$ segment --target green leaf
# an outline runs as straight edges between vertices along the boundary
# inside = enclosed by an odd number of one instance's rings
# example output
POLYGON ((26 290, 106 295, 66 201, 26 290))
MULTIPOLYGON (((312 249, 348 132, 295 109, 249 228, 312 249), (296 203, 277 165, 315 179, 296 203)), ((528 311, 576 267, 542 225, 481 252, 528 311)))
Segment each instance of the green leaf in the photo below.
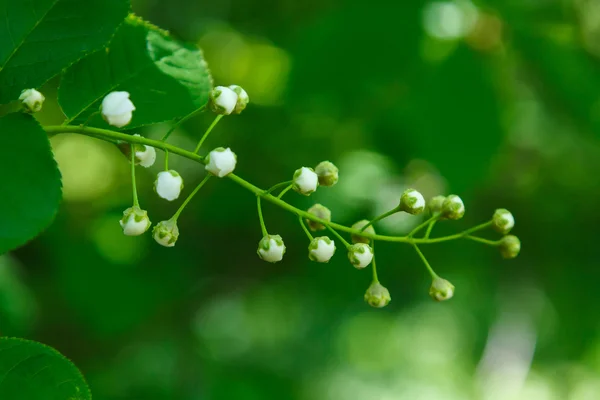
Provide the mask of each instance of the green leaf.
POLYGON ((0 338, 0 399, 21 400, 87 400, 91 399, 90 391, 82 375, 75 365, 54 349, 36 342, 13 338, 0 338))
MULTIPOLYGON (((99 110, 103 98, 112 91, 127 91, 136 107, 132 121, 126 128, 127 129, 180 118, 206 105, 212 85, 212 80, 201 50, 194 46, 177 43, 167 33, 131 15, 120 28, 106 50, 99 51, 87 57, 68 69, 64 75, 59 91, 59 102, 69 122, 85 122, 92 113, 99 110)), ((98 114, 89 121, 90 125, 108 127, 98 114)))
POLYGON ((0 92, 0 104, 15 100, 23 89, 36 88, 88 53, 97 50, 106 43, 127 14, 129 7, 129 0, 88 0, 81 2, 74 0, 42 0, 18 1, 2 0, 0 4, 0 92))
POLYGON ((2 173, 2 195, 0 199, 0 254, 20 246, 37 235, 51 223, 58 209, 61 198, 61 177, 52 153, 47 135, 34 118, 28 114, 14 113, 0 118, 0 148, 3 152, 0 162, 0 169, 2 173))

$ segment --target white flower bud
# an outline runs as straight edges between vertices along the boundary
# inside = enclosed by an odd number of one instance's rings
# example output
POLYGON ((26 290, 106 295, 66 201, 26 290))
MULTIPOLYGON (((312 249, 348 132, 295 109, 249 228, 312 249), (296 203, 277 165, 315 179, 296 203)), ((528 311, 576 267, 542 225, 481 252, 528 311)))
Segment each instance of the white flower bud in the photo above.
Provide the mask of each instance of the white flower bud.
POLYGON ((168 247, 173 247, 178 239, 179 234, 179 230, 176 221, 170 220, 160 221, 154 228, 153 231, 153 237, 157 243, 163 246, 168 247))
MULTIPOLYGON (((150 146, 139 144, 134 144, 135 153, 135 157, 136 163, 143 167, 148 168, 152 166, 155 162, 156 158, 156 152, 155 148, 150 146)), ((132 135, 140 137, 142 136, 138 134, 132 135)))
POLYGON ((147 211, 143 210, 136 206, 128 208, 123 212, 123 218, 119 221, 125 235, 130 236, 138 236, 142 234, 148 230, 151 225, 151 222, 147 214, 147 211))
POLYGON ((205 164, 205 170, 217 177, 221 178, 233 172, 237 163, 237 158, 236 154, 232 152, 230 148, 219 147, 211 151, 204 160, 205 164))
POLYGON ((408 189, 403 192, 401 197, 400 204, 400 210, 415 215, 420 214, 425 208, 425 200, 421 193, 414 189, 408 189))
POLYGON ((373 258, 373 251, 371 247, 367 244, 363 243, 358 243, 351 245, 348 249, 348 257, 353 266, 358 269, 362 269, 369 265, 373 258))
MULTIPOLYGON (((329 222, 331 221, 331 211, 326 207, 320 204, 315 204, 307 210, 307 212, 329 222)), ((304 219, 309 228, 313 231, 323 230, 326 229, 325 225, 318 222, 313 221, 309 219, 304 219)))
POLYGON ((329 187, 334 185, 338 182, 339 176, 339 171, 337 167, 332 163, 328 161, 324 161, 315 166, 315 171, 318 176, 319 184, 323 186, 327 186, 329 187))
POLYGON ((40 111, 42 108, 43 102, 45 101, 45 97, 40 92, 35 89, 26 89, 21 92, 19 99, 21 101, 24 108, 27 112, 34 113, 40 111))
POLYGON ((443 301, 448 300, 453 297, 455 287, 448 281, 439 277, 435 277, 433 281, 429 291, 429 295, 436 301, 443 301))
POLYGON ((443 205, 446 199, 446 197, 441 195, 440 195, 433 197, 428 203, 428 209, 431 215, 441 214, 442 213, 443 205))
POLYGON ((377 308, 381 308, 387 306, 391 300, 391 297, 389 292, 387 288, 386 288, 378 282, 372 282, 366 292, 364 296, 365 301, 371 306, 377 308))
POLYGON ((521 243, 518 237, 513 235, 507 235, 502 238, 499 245, 499 249, 501 254, 503 258, 509 259, 517 257, 520 252, 521 247, 521 243))
POLYGON ((293 190, 299 193, 307 196, 316 191, 319 184, 318 176, 312 168, 304 167, 296 170, 293 176, 293 190))
POLYGON ((324 236, 322 237, 317 237, 312 240, 309 246, 309 259, 316 262, 327 263, 331 259, 335 252, 336 248, 334 241, 328 237, 324 236))
POLYGON ((238 95, 231 89, 227 87, 221 86, 217 86, 211 91, 210 96, 210 102, 212 111, 218 114, 226 115, 230 115, 234 110, 237 104, 238 99, 238 95))
POLYGON ((455 195, 449 195, 444 202, 442 208, 442 217, 450 219, 457 220, 463 217, 465 213, 465 208, 464 204, 462 200, 459 196, 455 195))
POLYGON ((168 171, 162 171, 158 173, 155 182, 154 187, 155 191, 160 197, 169 201, 172 201, 178 198, 184 186, 182 176, 174 170, 170 170, 168 171))
POLYGON ((492 220, 492 225, 495 230, 500 233, 505 235, 509 233, 514 226, 515 222, 513 215, 509 211, 505 209, 497 209, 494 214, 492 220))
POLYGON ((249 97, 246 91, 241 87, 237 85, 230 85, 229 88, 234 91, 237 95, 237 101, 235 106, 234 113, 239 114, 244 110, 249 102, 249 97))
POLYGON ((132 117, 132 113, 136 108, 129 98, 130 94, 125 91, 113 91, 104 97, 101 107, 101 112, 103 117, 108 124, 115 127, 120 128, 130 123, 132 117))
POLYGON ((273 263, 281 261, 286 250, 284 243, 280 235, 266 235, 260 240, 258 248, 257 253, 262 260, 273 263))
MULTIPOLYGON (((353 243, 363 243, 368 244, 371 240, 365 237, 353 234, 352 233, 351 238, 351 239, 353 243)), ((360 230, 371 221, 365 219, 357 222, 353 224, 351 228, 354 230, 360 230)), ((363 232, 375 235, 375 231, 373 225, 371 225, 366 228, 363 232)))

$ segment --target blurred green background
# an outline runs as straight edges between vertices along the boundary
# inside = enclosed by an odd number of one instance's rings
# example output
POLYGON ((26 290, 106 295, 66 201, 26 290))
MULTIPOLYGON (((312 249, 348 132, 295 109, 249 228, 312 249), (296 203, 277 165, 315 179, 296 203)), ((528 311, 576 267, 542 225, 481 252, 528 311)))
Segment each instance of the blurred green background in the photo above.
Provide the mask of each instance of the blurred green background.
MULTIPOLYGON (((469 241, 422 246, 436 272, 456 285, 456 296, 449 302, 436 304, 426 295, 431 280, 413 250, 406 245, 381 243, 377 247, 380 280, 391 291, 392 301, 386 309, 372 309, 362 301, 371 273, 353 269, 341 250, 328 265, 308 262, 306 238, 292 215, 267 203, 263 206, 269 231, 282 235, 289 249, 283 262, 273 265, 260 261, 255 252, 261 235, 253 195, 228 180, 210 181, 180 217, 181 235, 175 248, 159 247, 148 233, 140 238, 123 237, 118 221, 123 210, 131 205, 129 163, 113 145, 85 137, 62 135, 51 139, 63 175, 64 203, 53 226, 29 245, 0 258, 0 334, 34 339, 53 346, 75 362, 87 378, 96 400, 295 399, 354 400, 433 399, 588 400, 600 399, 600 343, 598 241, 600 179, 600 2, 594 0, 383 1, 293 0, 133 0, 133 11, 175 35, 203 47, 217 85, 239 84, 247 90, 252 102, 242 115, 224 118, 209 139, 206 148, 228 145, 239 155, 237 174, 264 188, 290 178, 295 169, 328 159, 340 166, 340 183, 306 198, 290 193, 288 201, 306 209, 316 201, 331 207, 335 221, 348 224, 394 207, 405 187, 417 187, 426 197, 457 192, 468 207, 464 220, 437 224, 434 235, 455 232, 489 219, 496 208, 505 207, 514 213, 523 248, 517 260, 502 260, 496 250, 469 241)), ((162 153, 153 169, 137 171, 141 202, 154 223, 171 216, 179 205, 161 200, 152 192, 153 177, 162 167, 162 153)), ((207 112, 188 121, 169 138, 172 143, 191 149, 214 117, 207 112)), ((171 164, 185 179, 184 197, 203 178, 203 169, 188 160, 171 157, 171 164)), ((399 215, 377 225, 379 233, 405 234, 421 219, 399 215)), ((46 123, 62 122, 60 110, 52 101, 57 81, 44 88, 48 100, 40 119, 46 123)), ((158 139, 170 126, 160 125, 139 133, 158 139)))

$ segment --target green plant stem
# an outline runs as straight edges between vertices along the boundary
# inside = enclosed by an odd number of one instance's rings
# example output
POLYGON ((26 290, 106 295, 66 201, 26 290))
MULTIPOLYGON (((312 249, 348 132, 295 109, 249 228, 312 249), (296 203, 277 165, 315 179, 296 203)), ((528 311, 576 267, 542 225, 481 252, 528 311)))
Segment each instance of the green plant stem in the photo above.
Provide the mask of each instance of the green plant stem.
POLYGON ((139 202, 137 192, 136 184, 135 167, 135 146, 136 145, 132 144, 130 145, 131 151, 131 172, 132 180, 133 200, 133 204, 134 206, 139 207, 139 202))
POLYGON ((204 142, 212 130, 217 124, 221 119, 224 115, 222 114, 217 115, 217 116, 209 127, 204 134, 198 143, 194 151, 197 154, 201 147, 204 142))
POLYGON ((171 218, 171 220, 176 221, 183 210, 191 200, 194 196, 204 185, 211 177, 212 176, 208 173, 205 177, 196 187, 185 200, 181 205, 174 215, 171 218))
POLYGON ((268 194, 284 186, 290 185, 292 183, 291 179, 290 181, 281 182, 272 186, 272 187, 265 191, 264 194, 268 194))
POLYGON ((167 150, 165 150, 165 171, 168 171, 169 169, 168 165, 169 159, 169 151, 167 150))
POLYGON ((410 237, 414 236, 417 233, 423 228, 428 225, 432 222, 436 220, 439 217, 436 215, 434 215, 413 229, 407 236, 410 237))
POLYGON ((277 199, 281 199, 291 188, 292 190, 293 185, 291 184, 286 187, 286 188, 281 191, 277 197, 277 199))
POLYGON ((302 228, 308 237, 311 242, 312 242, 313 238, 312 234, 311 234, 306 226, 302 217, 300 215, 299 217, 299 221, 302 228))
MULTIPOLYGON (((470 234, 491 225, 490 221, 459 233, 437 238, 411 238, 404 236, 390 236, 368 233, 333 222, 327 221, 294 206, 256 186, 235 174, 229 174, 227 178, 245 189, 291 213, 322 224, 329 228, 364 237, 373 240, 392 242, 416 244, 431 244, 461 239, 470 234)), ((62 133, 76 133, 107 141, 127 142, 133 144, 142 144, 175 154, 199 163, 203 161, 203 157, 191 152, 164 142, 114 131, 97 128, 76 126, 44 126, 45 131, 51 136, 62 133)))
POLYGON ((166 141, 173 131, 183 123, 205 109, 205 106, 203 106, 196 110, 195 110, 182 118, 175 123, 173 125, 166 133, 161 140, 162 142, 166 141))
POLYGON ((474 236, 468 235, 466 235, 465 238, 466 239, 474 241, 488 245, 492 246, 496 246, 500 245, 501 241, 502 240, 495 241, 482 238, 474 236))
POLYGON ((261 229, 263 236, 267 236, 268 234, 264 220, 262 212, 261 200, 261 196, 257 194, 257 208, 261 229))
POLYGON ((434 219, 434 220, 430 222, 427 228, 426 232, 424 236, 425 239, 429 238, 430 235, 433 229, 433 228, 438 220, 439 219, 434 219))
POLYGON ((346 248, 347 249, 351 246, 350 243, 345 240, 335 229, 328 225, 326 225, 327 229, 331 231, 344 245, 346 248))
POLYGON ((400 211, 399 205, 398 207, 397 207, 382 214, 378 216, 373 219, 367 224, 360 229, 360 232, 362 232, 367 228, 376 222, 394 214, 400 211))
POLYGON ((413 246, 423 262, 428 270, 433 280, 434 279, 438 277, 438 276, 432 268, 422 252, 421 251, 417 245, 418 244, 413 243, 413 246))
POLYGON ((376 263, 376 257, 374 249, 375 245, 374 247, 375 242, 372 242, 371 244, 373 252, 372 266, 373 282, 378 283, 379 283, 377 272, 376 263))

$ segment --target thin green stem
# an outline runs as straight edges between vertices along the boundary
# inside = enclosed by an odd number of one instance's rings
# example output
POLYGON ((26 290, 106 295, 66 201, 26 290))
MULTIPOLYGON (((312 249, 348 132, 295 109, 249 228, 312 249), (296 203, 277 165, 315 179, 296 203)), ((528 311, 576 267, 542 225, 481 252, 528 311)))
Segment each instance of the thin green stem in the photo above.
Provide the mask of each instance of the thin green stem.
POLYGON ((490 221, 480 224, 474 227, 468 229, 462 232, 462 236, 464 237, 470 234, 471 233, 479 231, 487 228, 491 226, 492 226, 493 222, 491 219, 490 221))
MULTIPOLYGON (((249 191, 289 212, 337 230, 375 240, 400 243, 421 244, 432 244, 462 239, 467 235, 491 225, 490 221, 460 233, 436 238, 411 238, 404 236, 389 236, 369 233, 333 222, 327 221, 294 206, 256 186, 235 174, 229 174, 227 178, 249 191)), ((107 141, 126 142, 132 144, 142 144, 175 154, 199 163, 203 163, 203 157, 179 147, 160 141, 110 130, 89 127, 73 126, 45 126, 45 131, 51 136, 62 133, 76 133, 107 141)))
POLYGON ((100 111, 96 111, 92 113, 91 113, 83 124, 80 125, 84 127, 87 126, 90 121, 92 118, 100 113, 100 111))
POLYGON ((183 210, 191 200, 194 196, 204 185, 210 178, 212 176, 208 173, 205 177, 196 187, 185 200, 181 205, 174 215, 171 218, 171 220, 176 221, 180 215, 183 210))
POLYGON ((272 187, 265 191, 264 194, 268 194, 284 186, 290 185, 292 183, 291 179, 290 181, 281 182, 272 186, 272 187))
POLYGON ((261 196, 257 194, 257 207, 258 215, 262 232, 263 236, 267 236, 268 234, 264 220, 262 212, 261 201, 261 196))
POLYGON ((332 227, 328 225, 326 225, 327 229, 329 229, 344 245, 347 249, 351 246, 349 242, 348 242, 332 227))
POLYGON ((217 116, 209 127, 204 134, 198 143, 194 151, 197 154, 201 147, 204 142, 212 130, 217 124, 221 119, 224 115, 222 114, 217 115, 217 116))
POLYGON ((374 249, 374 242, 371 243, 371 244, 373 252, 372 266, 373 282, 378 283, 379 283, 377 272, 376 263, 376 257, 374 249))
POLYGON ((468 235, 466 235, 465 238, 466 239, 474 241, 488 245, 492 246, 496 246, 500 245, 501 241, 501 240, 494 241, 474 236, 468 235))
POLYGON ((173 131, 183 123, 200 112, 204 110, 204 106, 201 107, 193 111, 179 120, 175 123, 173 125, 166 133, 161 140, 162 142, 166 141, 173 131))
POLYGON ((311 234, 306 226, 306 225, 303 218, 300 215, 299 217, 299 221, 302 228, 311 242, 312 242, 313 238, 312 234, 311 234))
POLYGON ((286 188, 281 191, 277 197, 277 199, 281 199, 291 188, 292 190, 293 184, 289 184, 286 188))
POLYGON ((430 223, 434 221, 439 217, 436 215, 434 215, 413 229, 407 236, 410 237, 414 236, 417 233, 426 226, 430 224, 430 223))
POLYGON ((424 239, 430 238, 429 237, 431 233, 433 228, 438 220, 439 219, 434 219, 436 220, 431 221, 428 226, 426 232, 424 236, 424 239))
POLYGON ((136 185, 135 166, 135 145, 131 143, 130 147, 131 151, 131 173, 132 179, 133 201, 133 205, 139 207, 139 203, 138 198, 136 185))
POLYGON ((432 268, 422 252, 421 251, 417 245, 418 244, 413 243, 413 246, 423 262, 428 270, 433 280, 434 279, 438 277, 438 276, 432 268))
POLYGON ((169 151, 167 150, 165 150, 165 171, 168 171, 169 169, 169 151))
POLYGON ((400 211, 399 205, 398 207, 397 207, 382 214, 378 216, 373 219, 367 224, 360 229, 360 232, 362 232, 367 228, 376 222, 388 217, 400 211))

